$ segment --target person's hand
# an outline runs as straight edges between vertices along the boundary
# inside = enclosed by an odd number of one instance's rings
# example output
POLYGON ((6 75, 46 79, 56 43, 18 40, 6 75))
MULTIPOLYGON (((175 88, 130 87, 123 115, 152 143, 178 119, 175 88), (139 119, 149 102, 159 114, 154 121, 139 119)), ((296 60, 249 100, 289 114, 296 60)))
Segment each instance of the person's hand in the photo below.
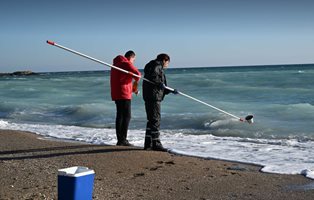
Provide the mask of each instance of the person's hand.
POLYGON ((166 87, 164 83, 160 83, 159 88, 163 90, 164 88, 165 90, 165 86, 166 87))
POLYGON ((137 96, 139 94, 138 87, 138 83, 139 82, 135 81, 134 80, 132 88, 132 92, 136 94, 137 96))
POLYGON ((177 89, 175 89, 171 92, 176 95, 177 94, 179 93, 177 89))

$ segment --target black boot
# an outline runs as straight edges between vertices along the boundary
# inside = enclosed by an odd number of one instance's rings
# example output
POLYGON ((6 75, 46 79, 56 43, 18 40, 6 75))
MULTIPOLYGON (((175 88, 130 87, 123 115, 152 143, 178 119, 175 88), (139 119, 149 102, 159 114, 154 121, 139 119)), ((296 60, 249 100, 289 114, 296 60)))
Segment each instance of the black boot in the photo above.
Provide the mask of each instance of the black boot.
POLYGON ((145 136, 144 149, 145 150, 151 150, 152 148, 152 137, 150 136, 145 136))
POLYGON ((152 142, 152 150, 156 151, 160 151, 167 152, 168 151, 167 148, 164 148, 161 143, 160 140, 161 139, 153 139, 152 142))
POLYGON ((131 143, 130 144, 128 140, 122 140, 124 141, 119 141, 117 142, 117 146, 135 146, 133 145, 131 143))

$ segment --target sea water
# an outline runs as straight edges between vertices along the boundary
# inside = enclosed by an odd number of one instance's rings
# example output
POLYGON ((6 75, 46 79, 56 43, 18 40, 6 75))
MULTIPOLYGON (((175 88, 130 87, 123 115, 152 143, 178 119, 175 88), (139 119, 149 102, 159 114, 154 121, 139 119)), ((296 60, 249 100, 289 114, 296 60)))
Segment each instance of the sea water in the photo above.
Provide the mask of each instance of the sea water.
MULTIPOLYGON (((245 123, 204 105, 180 95, 168 94, 162 104, 161 139, 164 146, 179 154, 258 164, 263 166, 262 171, 274 173, 293 174, 301 174, 314 179, 314 65, 279 65, 275 66, 259 66, 203 68, 179 68, 166 70, 167 80, 169 86, 198 99, 242 118, 250 114, 254 115, 254 124, 245 123)), ((43 136, 81 141, 97 144, 107 144, 112 145, 116 144, 115 127, 115 105, 110 96, 110 71, 89 71, 87 72, 66 72, 42 73, 32 76, 6 76, 0 77, 0 128, 31 131, 43 136)), ((146 122, 146 115, 142 95, 133 96, 132 105, 132 115, 128 135, 129 141, 137 146, 143 147, 146 122)))

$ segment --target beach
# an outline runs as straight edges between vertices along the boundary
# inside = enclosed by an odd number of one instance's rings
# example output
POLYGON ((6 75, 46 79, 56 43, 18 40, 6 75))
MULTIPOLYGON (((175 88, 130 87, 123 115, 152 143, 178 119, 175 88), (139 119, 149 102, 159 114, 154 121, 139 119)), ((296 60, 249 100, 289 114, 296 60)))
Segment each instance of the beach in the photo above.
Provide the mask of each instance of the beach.
POLYGON ((127 147, 103 145, 98 145, 53 139, 47 139, 30 132, 6 130, 0 130, 0 199, 57 199, 57 183, 58 169, 76 166, 85 166, 95 171, 93 199, 197 199, 201 200, 208 199, 297 199, 307 200, 314 198, 313 181, 301 175, 288 175, 264 173, 260 172, 261 167, 234 162, 230 162, 177 155, 164 152, 145 151, 137 147, 127 147))

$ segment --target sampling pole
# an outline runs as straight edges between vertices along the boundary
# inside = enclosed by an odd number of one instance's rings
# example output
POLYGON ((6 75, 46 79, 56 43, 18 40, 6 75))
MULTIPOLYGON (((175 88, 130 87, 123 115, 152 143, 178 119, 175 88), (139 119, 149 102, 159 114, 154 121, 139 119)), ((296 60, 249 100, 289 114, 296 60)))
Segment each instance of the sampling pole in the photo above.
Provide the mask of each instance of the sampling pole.
MULTIPOLYGON (((70 52, 88 59, 115 69, 120 71, 126 73, 144 80, 150 83, 155 84, 155 83, 141 76, 115 66, 105 62, 92 57, 79 52, 63 46, 52 41, 48 40, 47 39, 47 43, 53 46, 55 46, 62 49, 70 52)), ((179 91, 177 91, 178 93, 179 94, 193 100, 198 102, 202 104, 212 108, 223 113, 228 115, 234 118, 240 120, 238 121, 244 122, 253 123, 253 115, 249 115, 247 116, 243 119, 230 113, 216 107, 200 100, 184 93, 179 91)), ((174 90, 173 88, 166 86, 165 87, 165 88, 173 92, 174 90)))

